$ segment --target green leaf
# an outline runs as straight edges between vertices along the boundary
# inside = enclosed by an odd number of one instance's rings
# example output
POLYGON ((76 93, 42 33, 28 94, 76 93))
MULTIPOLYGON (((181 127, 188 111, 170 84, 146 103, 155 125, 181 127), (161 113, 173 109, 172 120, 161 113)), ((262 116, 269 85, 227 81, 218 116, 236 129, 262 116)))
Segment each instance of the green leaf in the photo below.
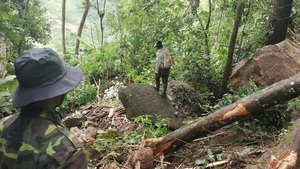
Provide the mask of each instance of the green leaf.
POLYGON ((216 154, 216 157, 218 161, 221 161, 222 159, 222 154, 216 154))
POLYGON ((13 15, 11 18, 11 23, 14 25, 21 27, 23 24, 23 20, 17 15, 13 15))
POLYGON ((199 166, 202 165, 206 164, 206 162, 207 164, 206 159, 198 159, 195 161, 195 165, 199 166))
POLYGON ((4 92, 0 92, 0 97, 6 97, 11 96, 11 93, 8 91, 2 91, 4 92))
POLYGON ((207 154, 208 156, 210 161, 215 161, 214 155, 211 149, 209 149, 207 150, 207 154))
POLYGON ((245 149, 240 152, 238 152, 238 155, 241 156, 245 156, 253 154, 260 154, 265 152, 267 150, 260 149, 249 148, 245 149))
POLYGON ((2 13, 8 13, 11 9, 9 5, 7 4, 9 3, 4 3, 6 4, 0 4, 0 8, 1 14, 2 17, 2 13))

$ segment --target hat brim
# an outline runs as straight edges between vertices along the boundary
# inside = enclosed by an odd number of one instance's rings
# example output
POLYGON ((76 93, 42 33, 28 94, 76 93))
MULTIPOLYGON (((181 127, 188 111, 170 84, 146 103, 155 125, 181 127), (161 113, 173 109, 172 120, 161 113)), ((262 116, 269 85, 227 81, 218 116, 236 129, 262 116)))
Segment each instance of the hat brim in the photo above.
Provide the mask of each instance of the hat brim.
POLYGON ((57 96, 62 95, 67 93, 76 87, 80 82, 82 78, 83 74, 82 70, 80 68, 74 67, 66 66, 66 72, 64 76, 54 83, 50 85, 35 89, 22 89, 19 85, 17 88, 13 98, 12 105, 13 107, 17 108, 22 107, 34 102, 49 99, 57 96))

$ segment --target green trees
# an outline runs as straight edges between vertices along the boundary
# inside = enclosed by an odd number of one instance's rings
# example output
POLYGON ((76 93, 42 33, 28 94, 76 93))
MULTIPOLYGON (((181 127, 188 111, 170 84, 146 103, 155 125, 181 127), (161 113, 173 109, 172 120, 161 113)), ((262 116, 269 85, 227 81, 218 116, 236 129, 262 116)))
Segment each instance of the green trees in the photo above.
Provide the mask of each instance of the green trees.
MULTIPOLYGON (((85 5, 84 14, 83 12, 82 18, 79 25, 77 33, 77 36, 80 38, 82 34, 83 27, 86 20, 86 18, 88 14, 90 6, 90 0, 85 0, 85 5)), ((78 38, 76 41, 75 52, 76 55, 80 54, 79 53, 79 49, 80 41, 78 38)))
POLYGON ((0 2, 0 23, 1 21, 0 30, 0 36, 4 37, 6 41, 10 46, 11 54, 16 54, 32 47, 37 44, 45 44, 49 41, 50 37, 50 25, 45 17, 43 17, 45 12, 40 6, 40 2, 37 0, 28 1, 28 6, 24 5, 23 1, 11 1, 7 2, 2 0, 0 2))
POLYGON ((10 45, 19 44, 17 43, 21 40, 21 36, 19 34, 21 33, 21 29, 23 21, 22 20, 17 9, 15 9, 12 7, 12 3, 7 3, 1 2, 0 5, 0 23, 1 21, 0 28, 0 36, 5 39, 6 43, 7 43, 10 45))
POLYGON ((40 4, 38 0, 27 0, 25 4, 22 0, 14 1, 10 1, 0 0, 0 39, 4 39, 8 49, 7 53, 4 57, 0 55, 0 64, 6 68, 4 75, 6 77, 0 77, 0 111, 2 115, 11 113, 15 111, 11 106, 11 98, 17 83, 13 74, 13 67, 11 63, 7 63, 7 61, 13 61, 16 56, 21 52, 30 48, 38 44, 46 44, 50 38, 50 25, 47 20, 43 17, 45 11, 41 9, 40 4))
POLYGON ((234 51, 236 42, 236 38, 238 33, 238 31, 240 24, 243 10, 244 6, 244 2, 241 0, 237 2, 237 6, 235 20, 232 32, 228 49, 228 54, 225 68, 224 73, 222 79, 220 94, 221 95, 222 95, 227 92, 227 88, 228 80, 230 75, 232 64, 234 51))
MULTIPOLYGON (((87 23, 82 33, 84 36, 89 35, 89 37, 80 37, 82 54, 81 59, 88 58, 92 63, 105 61, 105 66, 92 71, 94 75, 104 72, 103 68, 107 69, 108 74, 114 75, 122 72, 130 81, 151 83, 153 72, 153 65, 155 58, 155 49, 153 45, 155 41, 162 40, 164 45, 170 49, 175 60, 175 64, 172 68, 172 73, 170 78, 182 79, 191 83, 195 86, 204 91, 212 92, 216 95, 219 94, 222 82, 222 76, 226 66, 227 56, 231 48, 232 62, 226 67, 226 77, 229 76, 232 68, 237 62, 252 55, 256 50, 264 45, 268 39, 270 12, 274 0, 261 1, 257 0, 242 0, 243 7, 240 11, 240 24, 236 26, 237 30, 235 33, 235 43, 229 48, 233 27, 235 20, 235 14, 238 2, 232 0, 224 1, 205 1, 194 0, 190 1, 174 0, 157 1, 119 0, 112 2, 104 0, 102 4, 97 1, 91 1, 91 7, 87 19, 87 23), (112 51, 110 54, 102 51, 112 51), (112 73, 111 70, 118 70, 112 73), (100 25, 95 23, 100 21, 100 25), (98 59, 93 60, 90 57, 98 59), (98 10, 102 8, 102 12, 98 10)), ((227 87, 227 81, 223 81, 223 89, 227 87)), ((68 6, 74 6, 79 5, 72 2, 68 6)), ((82 11, 76 15, 82 15, 82 11)), ((97 67, 85 65, 87 67, 97 67)))
MULTIPOLYGON (((237 5, 235 1, 198 1, 196 0, 187 2, 178 0, 176 1, 167 0, 163 1, 139 1, 135 0, 127 1, 119 0, 115 2, 115 13, 109 15, 107 19, 114 32, 114 36, 120 45, 120 49, 125 65, 136 70, 138 74, 143 74, 143 68, 152 69, 155 51, 152 44, 157 40, 162 40, 165 46, 169 48, 175 59, 175 64, 172 69, 171 78, 183 79, 192 83, 200 89, 213 92, 217 94, 220 88, 222 76, 225 66, 235 15, 235 10, 237 5)), ((230 48, 235 49, 232 53, 233 60, 230 68, 241 59, 249 57, 258 48, 262 46, 265 38, 265 31, 267 27, 268 11, 271 0, 263 2, 257 0, 243 1, 244 7, 240 12, 241 23, 236 27, 240 29, 236 33, 236 44, 230 48)))
MULTIPOLYGON (((57 0, 50 1, 42 0, 51 11, 51 17, 56 19, 52 23, 54 27, 66 30, 55 32, 55 44, 50 44, 59 50, 64 52, 66 61, 81 66, 90 79, 90 83, 101 79, 101 82, 108 81, 118 75, 131 82, 152 83, 154 71, 155 53, 154 42, 161 39, 164 45, 170 50, 175 61, 170 78, 189 82, 203 92, 212 93, 216 96, 220 91, 221 85, 226 89, 227 81, 222 82, 222 76, 226 66, 226 78, 230 74, 232 67, 241 60, 250 56, 259 48, 267 43, 270 33, 269 22, 272 18, 270 14, 273 2, 287 3, 292 1, 272 0, 261 1, 257 0, 241 0, 243 7, 240 11, 240 23, 236 25, 235 44, 230 45, 235 18, 238 5, 237 1, 231 0, 222 1, 200 0, 183 1, 179 0, 153 0, 149 1, 133 0, 119 0, 111 1, 101 0, 79 1, 68 1, 67 8, 73 11, 65 11, 65 24, 59 25, 55 25, 61 18, 61 1, 57 0), (91 7, 86 15, 84 28, 80 24, 80 18, 84 13, 84 7, 80 6, 83 1, 86 8, 89 3, 91 7), (232 57, 230 64, 226 65, 229 49, 232 57), (69 53, 77 53, 80 49, 79 56, 73 56, 69 53), (79 33, 77 37, 76 29, 79 33), (82 28, 77 30, 78 26, 82 28), (79 40, 81 44, 79 49, 79 40)), ((10 44, 13 53, 17 53, 19 43, 22 42, 22 50, 28 49, 37 43, 45 44, 49 39, 50 35, 50 26, 44 16, 45 10, 41 9, 39 0, 30 0, 25 21, 25 3, 20 1, 8 2, 0 0, 0 36, 5 37, 10 44)), ((291 13, 290 24, 292 30, 299 34, 299 2, 294 2, 291 13)))

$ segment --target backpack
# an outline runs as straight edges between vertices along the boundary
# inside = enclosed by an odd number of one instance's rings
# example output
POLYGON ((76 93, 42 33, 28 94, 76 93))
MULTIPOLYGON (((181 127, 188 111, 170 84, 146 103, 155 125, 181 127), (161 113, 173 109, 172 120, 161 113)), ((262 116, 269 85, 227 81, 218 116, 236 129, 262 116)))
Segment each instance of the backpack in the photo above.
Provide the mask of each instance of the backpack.
POLYGON ((169 53, 164 56, 163 67, 165 69, 169 69, 172 65, 172 59, 170 54, 169 53))

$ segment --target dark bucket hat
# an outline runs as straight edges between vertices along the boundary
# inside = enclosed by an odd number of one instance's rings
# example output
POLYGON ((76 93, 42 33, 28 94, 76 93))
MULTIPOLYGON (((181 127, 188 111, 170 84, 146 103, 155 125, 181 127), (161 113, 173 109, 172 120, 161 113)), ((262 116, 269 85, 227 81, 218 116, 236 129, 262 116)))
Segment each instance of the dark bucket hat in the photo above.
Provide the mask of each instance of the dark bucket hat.
POLYGON ((39 48, 37 49, 32 49, 21 54, 19 56, 14 62, 15 72, 17 78, 19 82, 19 86, 18 86, 14 95, 12 103, 13 107, 22 107, 34 102, 49 99, 66 93, 70 91, 76 87, 82 79, 83 73, 80 68, 68 66, 63 63, 59 56, 56 52, 49 48, 39 48))

